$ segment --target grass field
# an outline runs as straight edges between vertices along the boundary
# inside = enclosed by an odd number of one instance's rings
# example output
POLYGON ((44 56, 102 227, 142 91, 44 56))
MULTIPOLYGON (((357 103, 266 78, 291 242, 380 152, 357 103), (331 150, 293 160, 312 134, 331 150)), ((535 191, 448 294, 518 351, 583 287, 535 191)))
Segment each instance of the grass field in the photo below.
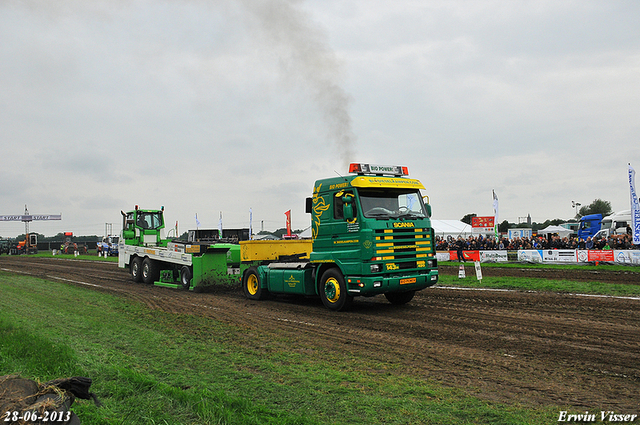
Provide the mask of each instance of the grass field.
POLYGON ((47 251, 48 252, 40 252, 37 254, 32 254, 31 257, 50 258, 70 259, 83 260, 103 261, 110 262, 118 262, 118 256, 112 256, 106 257, 98 256, 96 252, 90 252, 86 254, 75 256, 72 254, 57 254, 54 256, 51 252, 47 251))
POLYGON ((395 363, 351 358, 343 353, 323 352, 313 347, 293 346, 279 335, 262 335, 202 317, 171 314, 147 308, 143 305, 102 293, 31 277, 0 273, 0 375, 14 373, 42 381, 60 377, 86 376, 95 380, 92 389, 104 404, 100 409, 88 401, 76 401, 73 408, 85 424, 417 424, 548 424, 557 413, 557 405, 541 410, 490 403, 478 399, 461 389, 449 388, 412 376, 395 363))

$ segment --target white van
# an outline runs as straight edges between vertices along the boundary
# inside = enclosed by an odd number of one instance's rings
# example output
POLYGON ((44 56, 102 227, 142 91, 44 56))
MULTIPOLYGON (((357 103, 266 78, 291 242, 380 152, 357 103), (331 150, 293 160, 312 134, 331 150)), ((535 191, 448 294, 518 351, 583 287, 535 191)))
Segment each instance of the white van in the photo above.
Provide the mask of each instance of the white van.
POLYGON ((631 210, 625 210, 613 214, 603 218, 601 222, 601 230, 594 235, 594 239, 599 239, 603 237, 607 237, 610 235, 618 235, 625 234, 627 225, 631 225, 631 210))

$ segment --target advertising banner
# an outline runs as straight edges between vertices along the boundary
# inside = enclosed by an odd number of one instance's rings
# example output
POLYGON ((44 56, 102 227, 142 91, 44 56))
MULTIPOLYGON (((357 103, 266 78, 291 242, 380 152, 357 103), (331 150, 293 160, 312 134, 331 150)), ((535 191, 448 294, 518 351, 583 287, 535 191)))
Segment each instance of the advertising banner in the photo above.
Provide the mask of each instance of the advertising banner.
POLYGON ((508 232, 508 239, 523 238, 531 238, 532 236, 532 229, 509 229, 508 232))
POLYGON ((438 263, 443 262, 452 261, 450 252, 448 251, 437 251, 436 254, 436 259, 438 263))
POLYGON ((614 250, 614 259, 616 263, 627 264, 640 265, 640 251, 634 250, 633 251, 629 250, 614 250))
MULTIPOLYGON (((465 261, 496 262, 502 263, 513 262, 544 263, 573 264, 600 262, 614 262, 618 264, 640 265, 640 250, 520 250, 516 251, 496 250, 491 250, 487 251, 463 251, 465 261)), ((439 262, 454 261, 458 261, 457 255, 456 251, 442 251, 436 253, 436 257, 439 262)))
POLYGON ((479 251, 480 257, 480 262, 508 262, 508 255, 506 250, 501 251, 479 251))
POLYGON ((472 224, 472 233, 493 233, 494 229, 494 225, 495 221, 493 216, 485 216, 481 217, 472 217, 471 226, 472 224))
POLYGON ((541 250, 518 250, 518 261, 525 262, 542 263, 543 259, 542 252, 541 250))
POLYGON ((560 249, 556 250, 543 250, 543 262, 557 262, 562 263, 567 262, 576 263, 577 259, 576 250, 563 250, 560 249))
MULTIPOLYGON (((475 250, 477 251, 463 251, 463 256, 465 261, 480 261, 480 256, 479 251, 475 250)), ((457 251, 450 251, 450 257, 451 261, 458 261, 457 251)))
POLYGON ((640 245, 640 206, 637 195, 635 184, 635 171, 629 163, 629 176, 630 192, 631 214, 631 223, 633 243, 635 245, 640 245))
POLYGON ((493 203, 494 215, 494 234, 497 240, 499 237, 498 227, 499 219, 499 205, 498 198, 495 192, 495 190, 492 190, 493 203))
POLYGON ((588 250, 588 261, 596 261, 611 262, 615 261, 614 252, 613 250, 588 250))

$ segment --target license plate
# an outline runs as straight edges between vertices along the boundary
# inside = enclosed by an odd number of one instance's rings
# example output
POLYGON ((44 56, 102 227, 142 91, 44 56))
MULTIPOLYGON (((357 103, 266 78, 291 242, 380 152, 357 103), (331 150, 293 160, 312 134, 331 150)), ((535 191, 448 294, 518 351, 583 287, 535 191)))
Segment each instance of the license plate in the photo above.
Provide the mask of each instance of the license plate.
POLYGON ((415 278, 411 278, 401 279, 400 282, 401 285, 415 283, 417 280, 417 278, 413 277, 415 278))

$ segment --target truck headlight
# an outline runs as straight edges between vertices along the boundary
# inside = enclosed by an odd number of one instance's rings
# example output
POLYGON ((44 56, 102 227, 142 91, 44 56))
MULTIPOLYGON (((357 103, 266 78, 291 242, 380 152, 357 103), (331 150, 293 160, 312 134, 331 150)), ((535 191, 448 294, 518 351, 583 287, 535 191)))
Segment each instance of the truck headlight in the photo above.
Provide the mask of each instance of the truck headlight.
POLYGON ((371 272, 373 273, 377 273, 381 271, 381 265, 379 264, 371 264, 370 267, 371 272))

